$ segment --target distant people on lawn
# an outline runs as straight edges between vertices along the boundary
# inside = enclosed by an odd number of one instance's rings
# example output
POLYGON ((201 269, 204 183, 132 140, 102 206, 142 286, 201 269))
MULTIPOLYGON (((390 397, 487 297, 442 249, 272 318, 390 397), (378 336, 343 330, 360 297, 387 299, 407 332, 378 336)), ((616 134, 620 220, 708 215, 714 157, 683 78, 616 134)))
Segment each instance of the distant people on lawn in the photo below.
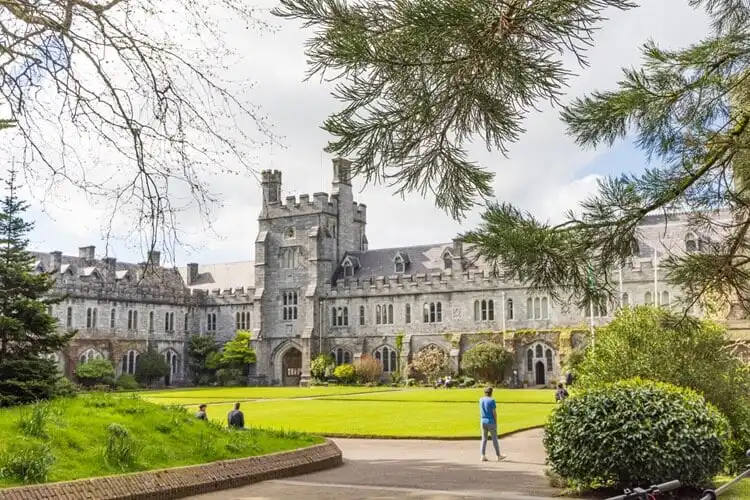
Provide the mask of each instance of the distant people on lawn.
POLYGON ((481 432, 481 444, 480 446, 481 460, 486 461, 488 460, 485 452, 488 438, 491 438, 498 462, 506 458, 506 457, 500 453, 499 443, 497 433, 497 419, 496 402, 492 397, 493 389, 491 386, 484 389, 485 396, 479 399, 481 432))
POLYGON ((557 388, 555 395, 555 399, 557 402, 561 402, 565 400, 569 395, 567 391, 562 383, 558 383, 557 388))
POLYGON ((240 408, 240 403, 238 402, 234 404, 234 409, 228 413, 228 427, 236 429, 244 429, 244 415, 240 408))
POLYGON ((207 415, 206 411, 207 405, 205 404, 201 404, 198 411, 195 416, 198 419, 203 420, 207 420, 207 415))
POLYGON ((567 386, 571 386, 573 384, 574 378, 574 377, 571 371, 568 371, 566 377, 566 382, 565 382, 567 386))

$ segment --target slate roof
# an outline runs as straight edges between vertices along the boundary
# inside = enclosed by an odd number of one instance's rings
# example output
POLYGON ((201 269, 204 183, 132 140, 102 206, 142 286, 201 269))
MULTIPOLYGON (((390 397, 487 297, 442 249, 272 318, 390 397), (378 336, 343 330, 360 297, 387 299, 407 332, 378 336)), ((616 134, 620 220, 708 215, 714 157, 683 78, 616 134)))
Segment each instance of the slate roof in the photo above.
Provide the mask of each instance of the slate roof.
MULTIPOLYGON (((411 246, 369 250, 364 252, 350 252, 346 254, 359 259, 359 266, 355 266, 354 277, 365 278, 395 275, 394 258, 400 254, 407 263, 404 274, 409 275, 444 271, 443 255, 445 250, 454 248, 452 243, 439 243, 441 244, 411 246)), ((337 278, 343 277, 343 268, 337 272, 337 278)))
MULTIPOLYGON (((255 287, 254 273, 256 264, 252 261, 241 261, 239 262, 199 265, 198 272, 198 276, 195 282, 190 284, 189 288, 194 289, 211 290, 218 289, 222 290, 242 288, 247 290, 255 287)), ((180 267, 179 271, 185 283, 187 283, 188 271, 188 267, 180 267)))
MULTIPOLYGON (((103 259, 84 259, 77 256, 62 255, 59 273, 72 272, 76 277, 88 280, 97 279, 112 279, 108 276, 110 264, 103 259)), ((185 287, 183 280, 178 271, 173 268, 159 267, 154 269, 143 280, 143 284, 163 286, 182 289, 185 287)), ((115 279, 120 280, 128 278, 136 280, 141 269, 141 265, 132 263, 116 261, 115 266, 115 279)), ((35 259, 34 267, 46 272, 51 272, 53 268, 53 257, 51 252, 29 252, 35 259)))

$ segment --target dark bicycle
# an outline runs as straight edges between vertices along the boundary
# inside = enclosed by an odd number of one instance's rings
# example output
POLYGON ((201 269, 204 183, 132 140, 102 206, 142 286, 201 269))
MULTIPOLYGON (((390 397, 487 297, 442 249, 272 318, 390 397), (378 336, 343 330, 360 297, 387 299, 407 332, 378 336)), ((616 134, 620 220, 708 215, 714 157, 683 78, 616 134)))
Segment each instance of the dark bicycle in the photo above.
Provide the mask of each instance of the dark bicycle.
POLYGON ((667 482, 657 485, 653 485, 646 489, 643 489, 638 487, 624 490, 624 494, 606 499, 609 500, 654 500, 656 496, 679 488, 681 486, 681 482, 677 480, 667 482))

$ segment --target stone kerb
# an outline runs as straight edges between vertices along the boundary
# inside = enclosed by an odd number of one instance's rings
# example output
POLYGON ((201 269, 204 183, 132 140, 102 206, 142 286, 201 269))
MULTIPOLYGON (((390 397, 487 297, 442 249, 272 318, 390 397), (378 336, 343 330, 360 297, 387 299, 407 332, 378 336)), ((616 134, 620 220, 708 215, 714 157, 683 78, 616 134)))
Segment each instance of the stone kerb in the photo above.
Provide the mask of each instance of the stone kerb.
POLYGON ((54 500, 58 499, 135 500, 157 500, 175 499, 243 486, 257 482, 294 476, 336 467, 343 463, 341 451, 332 441, 328 440, 323 444, 292 451, 242 459, 228 460, 199 465, 57 483, 0 489, 0 500, 54 500))

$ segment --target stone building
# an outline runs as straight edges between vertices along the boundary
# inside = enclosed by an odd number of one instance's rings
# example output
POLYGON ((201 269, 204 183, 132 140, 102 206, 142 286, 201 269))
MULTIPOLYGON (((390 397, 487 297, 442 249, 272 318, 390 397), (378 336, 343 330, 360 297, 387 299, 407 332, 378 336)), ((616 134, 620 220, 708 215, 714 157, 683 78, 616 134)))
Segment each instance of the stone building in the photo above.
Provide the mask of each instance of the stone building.
MULTIPOLYGON (((444 350, 457 370, 462 352, 489 338, 502 342, 516 354, 515 376, 521 385, 550 385, 561 378, 561 365, 570 351, 586 343, 591 320, 589 312, 552 302, 549 297, 531 293, 520 283, 507 282, 493 276, 485 262, 472 258, 470 250, 459 239, 445 243, 372 250, 368 248, 365 205, 354 202, 348 160, 334 159, 332 192, 282 198, 282 174, 278 171, 262 172, 262 205, 255 244, 255 261, 209 265, 191 264, 179 269, 158 268, 152 273, 144 273, 145 265, 123 264, 111 259, 96 260, 94 247, 81 248, 78 258, 63 256, 58 252, 38 255, 37 268, 58 273, 57 291, 68 296, 54 311, 64 328, 76 328, 80 332, 67 353, 59 355, 60 367, 70 374, 75 364, 99 356, 115 360, 118 372, 132 372, 148 342, 155 346, 174 368, 167 384, 185 381, 185 343, 191 334, 212 335, 224 342, 238 330, 251 330, 258 359, 251 375, 270 384, 295 385, 308 382, 310 361, 320 352, 331 353, 338 363, 355 362, 365 353, 381 361, 386 378, 396 367, 395 338, 404 333, 403 365, 419 350, 433 346, 444 350)), ((670 252, 699 252, 708 238, 688 232, 685 215, 671 216, 666 234, 663 216, 648 217, 641 226, 639 242, 630 263, 614 276, 621 281, 622 303, 672 305, 679 295, 654 263, 670 252)), ((594 310, 593 324, 606 324, 617 305, 594 310)), ((155 252, 149 259, 160 262, 155 252)))

